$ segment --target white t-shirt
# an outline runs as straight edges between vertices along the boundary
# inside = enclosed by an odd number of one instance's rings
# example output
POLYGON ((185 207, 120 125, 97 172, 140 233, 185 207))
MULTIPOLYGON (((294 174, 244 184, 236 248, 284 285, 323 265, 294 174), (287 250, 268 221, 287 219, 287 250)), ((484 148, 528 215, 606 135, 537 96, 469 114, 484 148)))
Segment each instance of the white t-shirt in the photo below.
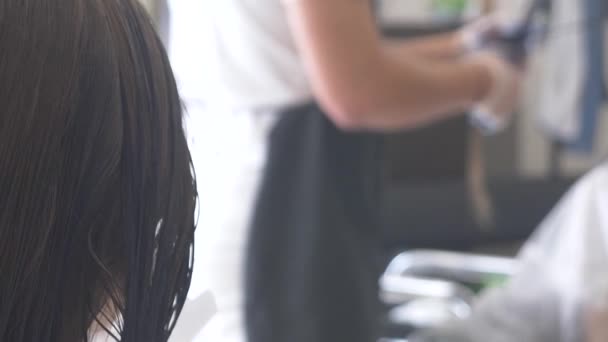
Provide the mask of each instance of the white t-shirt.
MULTIPOLYGON (((197 179, 199 194, 199 216, 196 240, 194 271, 189 297, 193 299, 210 290, 214 297, 217 311, 213 318, 194 339, 187 338, 183 341, 245 342, 243 272, 249 224, 258 187, 263 176, 269 134, 281 108, 312 99, 309 84, 289 30, 281 0, 168 0, 171 11, 169 50, 171 61, 187 112, 185 124, 197 179)), ((195 316, 185 313, 180 320, 187 322, 198 321, 195 316)))
POLYGON ((172 14, 170 49, 172 64, 177 75, 182 97, 231 108, 246 109, 264 109, 279 108, 309 100, 312 94, 306 74, 292 37, 281 0, 169 0, 172 14))

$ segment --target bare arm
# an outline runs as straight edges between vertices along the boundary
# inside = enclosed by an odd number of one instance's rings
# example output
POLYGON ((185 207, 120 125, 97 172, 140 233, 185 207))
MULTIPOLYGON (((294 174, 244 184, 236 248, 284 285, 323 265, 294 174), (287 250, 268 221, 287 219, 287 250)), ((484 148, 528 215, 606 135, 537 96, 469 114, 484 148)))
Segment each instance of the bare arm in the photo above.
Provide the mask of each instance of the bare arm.
POLYGON ((452 113, 468 108, 481 98, 489 87, 490 77, 485 67, 473 62, 436 60, 403 53, 400 49, 386 48, 375 26, 368 2, 364 0, 284 0, 289 20, 299 48, 306 64, 315 94, 334 122, 347 129, 377 129, 384 130, 409 128, 444 118, 452 113))
POLYGON ((464 44, 459 32, 451 32, 449 33, 438 34, 429 37, 413 38, 405 40, 401 39, 394 39, 386 40, 384 47, 390 49, 394 49, 395 53, 401 53, 404 57, 408 58, 414 55, 421 57, 439 59, 452 59, 460 57, 465 50, 464 44))

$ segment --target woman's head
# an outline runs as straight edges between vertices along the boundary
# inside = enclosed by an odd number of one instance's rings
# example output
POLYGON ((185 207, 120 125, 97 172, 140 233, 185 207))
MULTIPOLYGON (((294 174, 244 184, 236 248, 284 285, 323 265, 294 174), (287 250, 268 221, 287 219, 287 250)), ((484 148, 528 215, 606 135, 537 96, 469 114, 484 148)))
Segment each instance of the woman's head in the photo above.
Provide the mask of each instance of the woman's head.
POLYGON ((188 149, 182 126, 182 114, 175 84, 165 53, 147 17, 135 0, 0 0, 0 341, 45 341, 78 342, 86 340, 92 326, 99 320, 105 328, 116 321, 120 341, 166 341, 185 299, 191 275, 194 222, 195 188, 188 149))

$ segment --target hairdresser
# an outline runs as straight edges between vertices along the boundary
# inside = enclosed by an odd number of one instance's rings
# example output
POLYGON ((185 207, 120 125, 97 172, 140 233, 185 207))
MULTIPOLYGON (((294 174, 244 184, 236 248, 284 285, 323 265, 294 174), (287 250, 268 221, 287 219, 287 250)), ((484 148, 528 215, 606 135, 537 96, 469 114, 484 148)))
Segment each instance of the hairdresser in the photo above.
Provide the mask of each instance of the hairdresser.
POLYGON ((201 203, 192 297, 208 289, 215 294, 219 312, 196 341, 233 342, 293 342, 376 341, 377 269, 374 260, 380 233, 377 218, 380 185, 380 133, 420 127, 475 107, 500 120, 509 116, 514 108, 519 85, 518 70, 492 51, 469 52, 479 37, 493 29, 490 20, 458 32, 404 42, 384 40, 376 29, 370 3, 365 0, 232 0, 228 1, 172 0, 171 54, 189 115, 187 126, 201 195, 201 203))

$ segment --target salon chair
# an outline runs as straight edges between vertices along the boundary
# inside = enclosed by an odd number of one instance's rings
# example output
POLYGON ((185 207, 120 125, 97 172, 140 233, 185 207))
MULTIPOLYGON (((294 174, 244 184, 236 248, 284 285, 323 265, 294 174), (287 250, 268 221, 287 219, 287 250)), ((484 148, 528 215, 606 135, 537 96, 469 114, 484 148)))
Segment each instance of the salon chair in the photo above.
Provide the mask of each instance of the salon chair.
POLYGON ((467 319, 471 313, 474 299, 481 290, 493 286, 497 286, 506 281, 514 274, 517 268, 517 261, 512 258, 473 254, 428 250, 416 250, 398 254, 390 263, 380 280, 380 296, 388 311, 383 321, 385 328, 385 341, 401 341, 416 330, 438 327, 444 322, 455 319, 467 319))

